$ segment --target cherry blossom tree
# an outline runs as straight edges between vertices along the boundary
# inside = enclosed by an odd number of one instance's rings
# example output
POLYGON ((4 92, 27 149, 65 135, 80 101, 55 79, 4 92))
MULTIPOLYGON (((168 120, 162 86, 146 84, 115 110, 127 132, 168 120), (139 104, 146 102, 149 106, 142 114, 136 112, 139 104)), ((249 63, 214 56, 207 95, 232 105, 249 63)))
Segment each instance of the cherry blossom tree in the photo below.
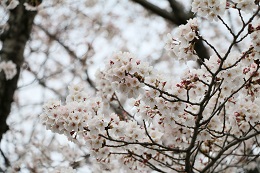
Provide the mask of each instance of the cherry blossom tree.
MULTIPOLYGON (((39 19, 35 19, 36 40, 47 36, 46 44, 31 45, 27 53, 31 55, 43 45, 49 45, 54 40, 68 53, 73 62, 78 64, 81 68, 72 69, 73 75, 79 78, 64 82, 63 91, 69 84, 67 97, 63 99, 67 92, 58 92, 53 88, 48 88, 47 81, 40 78, 32 66, 28 65, 27 70, 34 75, 41 85, 56 93, 62 99, 53 99, 45 103, 40 118, 45 127, 55 133, 64 135, 79 148, 73 152, 65 147, 58 150, 58 142, 52 142, 46 147, 40 143, 35 142, 24 151, 31 151, 38 150, 46 155, 39 157, 33 154, 31 160, 39 160, 33 164, 27 163, 27 169, 36 172, 40 172, 35 164, 40 164, 54 167, 53 172, 76 172, 75 168, 79 167, 73 159, 79 155, 84 155, 84 164, 89 164, 93 172, 202 172, 258 172, 260 124, 259 119, 259 84, 260 22, 259 17, 260 5, 258 0, 227 1, 223 0, 195 0, 190 3, 191 11, 184 9, 185 5, 176 1, 169 0, 168 4, 173 13, 147 1, 133 0, 143 7, 179 26, 167 35, 167 40, 164 47, 168 54, 167 63, 177 60, 186 68, 177 74, 171 72, 175 69, 162 70, 162 64, 148 59, 138 58, 135 53, 121 52, 115 53, 105 60, 105 66, 95 71, 95 78, 90 78, 87 71, 86 57, 93 56, 94 38, 87 42, 87 54, 75 53, 73 46, 69 46, 62 42, 70 36, 54 29, 62 26, 66 31, 70 25, 60 26, 54 26, 48 20, 44 25, 39 22, 44 16, 48 16, 48 10, 41 12, 39 19), (72 159, 69 166, 53 166, 51 157, 50 149, 62 153, 67 160, 72 159), (197 63, 196 67, 188 64, 192 62, 197 63)), ((0 65, 4 82, 12 81, 18 77, 20 64, 9 60, 8 55, 0 65)), ((37 11, 40 7, 38 3, 32 4, 25 2, 11 1, 5 8, 11 8, 10 19, 13 10, 19 9, 37 11)), ((8 171, 14 171, 21 170, 21 161, 9 167, 8 171)), ((102 31, 100 25, 93 32, 102 33, 109 30, 113 25, 107 25, 106 29, 102 31)), ((79 15, 85 15, 80 10, 72 5, 71 8, 79 15)), ((55 62, 59 70, 64 69, 64 64, 55 62)), ((46 67, 46 71, 50 77, 53 69, 46 67)), ((66 73, 61 72, 54 77, 58 78, 66 73)), ((84 28, 94 27, 87 23, 84 28)), ((93 18, 89 21, 93 25, 93 18)), ((79 26, 73 23, 73 27, 79 26)))
MULTIPOLYGON (((130 50, 141 54, 140 47, 147 48, 147 43, 158 42, 144 52, 156 63, 167 58, 162 50, 163 44, 160 38, 165 35, 166 30, 171 26, 158 16, 150 14, 137 4, 126 0, 118 2, 114 0, 108 1, 89 1, 82 0, 77 2, 68 0, 56 1, 46 0, 42 1, 15 1, 3 0, 0 7, 1 17, 1 53, 1 68, 0 73, 1 77, 0 98, 1 106, 0 127, 1 144, 0 165, 0 171, 15 172, 48 172, 58 167, 62 168, 69 165, 78 169, 82 164, 89 163, 89 155, 84 146, 67 144, 60 140, 59 136, 48 133, 37 119, 42 109, 43 102, 51 98, 60 98, 65 100, 67 93, 67 86, 71 83, 76 83, 80 81, 86 81, 89 91, 93 90, 93 72, 103 59, 116 50, 130 50), (138 32, 140 36, 133 40, 129 39, 131 32, 138 32), (133 26, 126 28, 133 30, 125 32, 125 25, 133 26), (134 20, 131 16, 139 16, 134 20), (154 24, 160 21, 160 26, 154 24), (54 159, 52 154, 57 155, 54 159)), ((165 3, 161 8, 166 7, 165 3)))
POLYGON ((173 36, 169 34, 166 48, 172 56, 185 63, 189 60, 198 61, 202 64, 198 69, 188 69, 179 82, 150 66, 148 62, 144 62, 129 53, 118 53, 109 58, 104 69, 97 71, 96 94, 90 96, 85 92, 83 84, 73 85, 68 88, 70 92, 64 105, 59 101, 47 102, 44 106, 44 113, 40 116, 46 127, 54 132, 66 135, 71 141, 84 143, 90 151, 90 155, 101 165, 99 169, 118 170, 125 172, 148 172, 152 170, 159 172, 233 172, 243 169, 256 169, 259 152, 259 88, 259 44, 260 20, 256 19, 260 9, 259 1, 240 1, 236 2, 216 1, 192 1, 192 11, 197 14, 198 18, 188 20, 187 24, 179 26, 173 36), (199 16, 203 16, 209 21, 215 21, 223 24, 231 36, 231 42, 226 43, 227 49, 221 52, 199 32, 199 16), (226 23, 222 16, 226 11, 235 9, 241 23, 236 32, 226 23), (204 42, 213 51, 209 59, 199 57, 193 45, 200 40, 204 42), (124 114, 116 114, 110 111, 110 104, 114 101, 118 102, 120 107, 124 110, 124 114), (235 50, 234 46, 247 41, 248 36, 250 40, 248 46, 244 46, 242 52, 235 50), (252 14, 246 20, 242 15, 243 12, 252 14), (122 104, 120 100, 122 96, 127 100, 122 104))

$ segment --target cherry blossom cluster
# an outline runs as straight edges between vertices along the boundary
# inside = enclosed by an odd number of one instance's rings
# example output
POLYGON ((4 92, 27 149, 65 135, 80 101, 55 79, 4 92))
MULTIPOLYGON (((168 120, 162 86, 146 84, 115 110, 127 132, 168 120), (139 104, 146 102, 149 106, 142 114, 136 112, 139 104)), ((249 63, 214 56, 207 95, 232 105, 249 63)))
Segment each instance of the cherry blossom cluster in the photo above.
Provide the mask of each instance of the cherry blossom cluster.
POLYGON ((189 19, 185 25, 180 25, 177 30, 172 37, 171 33, 167 35, 168 39, 168 40, 165 47, 166 50, 169 50, 170 53, 179 58, 177 59, 181 61, 188 60, 196 60, 197 57, 194 50, 194 46, 198 37, 198 26, 197 19, 195 18, 191 19, 189 19))
POLYGON ((256 2, 258 1, 252 0, 232 0, 233 2, 234 4, 235 2, 235 8, 237 8, 247 13, 251 13, 253 9, 254 10, 256 7, 257 3, 256 2))
POLYGON ((40 116, 47 129, 49 129, 56 133, 65 134, 72 140, 85 131, 91 129, 91 133, 94 135, 98 133, 100 128, 102 128, 102 123, 105 128, 107 121, 103 121, 103 117, 102 113, 103 105, 100 99, 96 98, 97 99, 92 99, 83 91, 84 87, 80 84, 69 87, 70 94, 67 97, 66 101, 66 105, 62 105, 60 101, 53 100, 47 103, 43 107, 45 113, 40 116), (100 124, 100 126, 96 126, 96 122, 100 124))
POLYGON ((233 0, 229 1, 225 0, 194 0, 192 3, 192 12, 196 13, 200 16, 202 17, 206 17, 207 19, 212 21, 213 20, 217 21, 219 16, 222 16, 227 8, 235 8, 239 10, 243 11, 247 13, 251 13, 257 8, 257 4, 260 2, 253 0, 233 0))
POLYGON ((124 53, 120 52, 116 54, 112 56, 112 57, 109 61, 106 66, 103 70, 98 72, 96 76, 98 79, 102 79, 97 85, 97 89, 103 93, 104 94, 110 94, 109 98, 112 95, 115 90, 124 94, 129 97, 138 97, 140 93, 144 92, 143 91, 143 87, 144 85, 139 81, 144 81, 144 77, 147 76, 151 75, 152 71, 152 67, 150 67, 148 63, 144 62, 142 62, 139 60, 133 55, 129 53, 125 52, 124 53), (115 89, 110 89, 113 88, 115 89))
MULTIPOLYGON (((128 168, 137 169, 140 165, 135 163, 136 160, 124 156, 129 154, 130 150, 134 150, 136 155, 137 154, 149 153, 147 149, 142 149, 139 147, 126 146, 121 149, 115 147, 109 148, 118 143, 122 145, 125 141, 134 143, 136 141, 144 143, 150 140, 145 134, 145 130, 136 121, 130 120, 128 122, 120 121, 119 116, 113 113, 104 115, 104 112, 101 100, 97 98, 91 98, 86 96, 82 86, 80 85, 69 86, 70 93, 66 100, 66 105, 63 106, 59 101, 50 101, 44 105, 44 112, 41 116, 42 122, 47 126, 45 127, 57 133, 64 134, 71 140, 75 142, 79 142, 83 140, 96 158, 99 162, 108 163, 112 160, 119 160, 128 168), (121 153, 122 155, 117 156, 116 153, 121 153)), ((151 135, 151 139, 157 142, 159 142, 162 135, 163 134, 150 127, 145 128, 151 135)), ((141 165, 145 170, 145 165, 141 163, 141 165)), ((114 165, 111 163, 110 167, 114 165)))
POLYGON ((0 72, 3 71, 5 75, 6 79, 7 80, 11 80, 17 73, 16 64, 14 64, 10 59, 9 61, 5 62, 7 61, 2 61, 0 64, 0 72))
POLYGON ((196 13, 200 16, 205 17, 210 20, 218 20, 218 16, 220 16, 224 14, 226 7, 226 0, 194 0, 192 3, 192 12, 196 13))

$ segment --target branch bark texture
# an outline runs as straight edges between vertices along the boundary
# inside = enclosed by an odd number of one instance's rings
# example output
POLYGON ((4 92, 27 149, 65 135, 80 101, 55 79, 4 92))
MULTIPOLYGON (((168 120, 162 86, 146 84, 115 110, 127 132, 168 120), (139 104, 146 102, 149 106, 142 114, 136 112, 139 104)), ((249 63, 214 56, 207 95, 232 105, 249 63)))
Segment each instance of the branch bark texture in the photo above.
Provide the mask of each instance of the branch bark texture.
POLYGON ((19 0, 20 4, 14 9, 10 11, 9 15, 9 19, 7 23, 8 27, 0 36, 0 40, 2 43, 2 48, 0 52, 0 61, 7 61, 12 60, 16 64, 17 68, 17 73, 14 78, 10 80, 6 80, 4 72, 0 72, 0 142, 3 135, 8 129, 6 121, 7 118, 10 113, 13 100, 14 93, 17 88, 17 84, 19 77, 20 72, 20 68, 24 61, 24 55, 23 57, 25 46, 30 36, 31 31, 34 19, 37 12, 35 11, 27 11, 23 5, 26 0, 19 0))

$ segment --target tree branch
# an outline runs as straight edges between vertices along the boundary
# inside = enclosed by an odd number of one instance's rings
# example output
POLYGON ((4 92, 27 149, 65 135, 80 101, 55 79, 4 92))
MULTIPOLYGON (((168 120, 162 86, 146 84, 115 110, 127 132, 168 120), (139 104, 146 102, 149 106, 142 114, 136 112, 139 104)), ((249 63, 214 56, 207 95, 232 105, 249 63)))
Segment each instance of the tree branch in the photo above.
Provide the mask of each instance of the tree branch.
POLYGON ((8 23, 9 27, 10 28, 2 33, 3 37, 0 37, 2 44, 2 49, 0 52, 1 61, 5 61, 12 60, 16 64, 17 68, 17 73, 14 78, 10 80, 6 80, 5 76, 3 72, 0 73, 0 142, 3 134, 9 129, 6 123, 6 120, 11 110, 11 105, 13 101, 13 96, 16 89, 20 71, 20 68, 24 61, 24 56, 23 56, 26 43, 30 36, 31 31, 34 18, 37 13, 36 11, 29 11, 25 10, 24 4, 25 0, 20 0, 20 4, 14 9, 10 11, 8 23))
POLYGON ((178 20, 174 17, 172 13, 171 13, 166 10, 162 9, 155 5, 145 0, 132 0, 132 1, 137 3, 144 7, 145 9, 149 10, 154 13, 166 19, 175 24, 178 23, 178 20))
POLYGON ((193 18, 194 15, 193 14, 190 10, 190 12, 185 12, 184 8, 180 3, 175 0, 168 0, 169 3, 172 9, 172 13, 175 17, 176 15, 177 21, 178 22, 174 24, 179 25, 188 23, 186 21, 191 18, 193 18))

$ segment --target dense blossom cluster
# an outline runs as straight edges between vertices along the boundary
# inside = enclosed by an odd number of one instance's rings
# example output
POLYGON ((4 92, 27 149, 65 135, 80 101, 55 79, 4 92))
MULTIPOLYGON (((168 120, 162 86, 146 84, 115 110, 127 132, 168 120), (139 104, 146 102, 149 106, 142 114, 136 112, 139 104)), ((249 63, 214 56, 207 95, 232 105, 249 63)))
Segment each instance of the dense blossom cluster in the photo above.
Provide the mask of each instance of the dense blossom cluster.
POLYGON ((196 13, 200 16, 207 17, 207 19, 211 20, 215 20, 219 19, 217 18, 220 14, 220 16, 224 14, 226 7, 226 0, 194 0, 192 3, 192 12, 196 13))
MULTIPOLYGON (((219 52, 213 48, 214 54, 202 63, 201 68, 186 70, 180 81, 176 81, 166 74, 157 72, 148 62, 143 62, 130 53, 118 53, 111 57, 103 70, 97 72, 96 96, 88 96, 82 84, 69 86, 69 94, 64 105, 59 101, 50 101, 43 106, 44 111, 41 118, 46 127, 56 133, 64 134, 72 141, 85 143, 91 154, 101 166, 95 170, 103 169, 111 171, 116 170, 123 172, 146 172, 152 170, 163 172, 199 172, 222 171, 233 172, 237 170, 237 166, 248 164, 247 169, 254 169, 259 158, 260 122, 260 106, 259 43, 259 23, 252 20, 245 24, 239 34, 248 26, 248 32, 252 39, 252 45, 245 47, 244 52, 232 51, 233 46, 237 43, 238 36, 234 36, 234 40, 230 45, 228 52, 219 52), (116 103, 122 112, 117 114, 112 111, 112 103, 116 103), (122 95, 126 101, 122 103, 121 99, 122 95), (132 109, 127 111, 127 107, 132 109)), ((181 25, 174 36, 169 35, 169 40, 166 44, 166 49, 180 60, 196 60, 196 53, 193 48, 197 40, 202 38, 198 32, 197 19, 190 19, 186 25, 181 25)), ((210 20, 222 14, 226 7, 226 1, 193 1, 193 11, 201 15, 207 16, 210 20)), ((246 11, 248 7, 242 4, 250 1, 234 2, 238 9, 246 11)), ((247 37, 243 37, 238 41, 241 42, 247 37)), ((260 9, 259 4, 257 14, 260 9)))
POLYGON ((129 97, 138 97, 140 93, 144 92, 143 91, 142 87, 144 86, 139 80, 143 81, 144 80, 144 76, 149 76, 153 72, 151 66, 150 68, 148 63, 144 63, 134 57, 132 54, 128 53, 123 53, 119 53, 114 55, 110 60, 105 68, 105 70, 99 71, 96 76, 98 79, 102 79, 97 83, 97 88, 103 97, 110 99, 114 92, 114 88, 129 97))
POLYGON ((17 73, 16 64, 14 64, 11 60, 9 61, 2 61, 0 64, 0 73, 2 70, 5 74, 6 80, 11 80, 17 73))
POLYGON ((227 8, 235 8, 243 11, 247 13, 249 13, 253 10, 257 8, 257 3, 259 3, 258 1, 252 0, 233 0, 229 1, 225 0, 194 0, 192 3, 192 12, 196 13, 200 16, 202 17, 206 17, 209 20, 215 20, 217 21, 219 16, 222 16, 227 8))
POLYGON ((198 26, 197 19, 195 18, 193 19, 188 20, 186 25, 180 25, 177 30, 174 34, 174 38, 171 34, 166 35, 168 36, 168 40, 165 47, 166 50, 170 51, 170 53, 179 58, 180 61, 195 60, 196 60, 197 57, 194 50, 194 46, 198 37, 197 38, 198 32, 198 26))

